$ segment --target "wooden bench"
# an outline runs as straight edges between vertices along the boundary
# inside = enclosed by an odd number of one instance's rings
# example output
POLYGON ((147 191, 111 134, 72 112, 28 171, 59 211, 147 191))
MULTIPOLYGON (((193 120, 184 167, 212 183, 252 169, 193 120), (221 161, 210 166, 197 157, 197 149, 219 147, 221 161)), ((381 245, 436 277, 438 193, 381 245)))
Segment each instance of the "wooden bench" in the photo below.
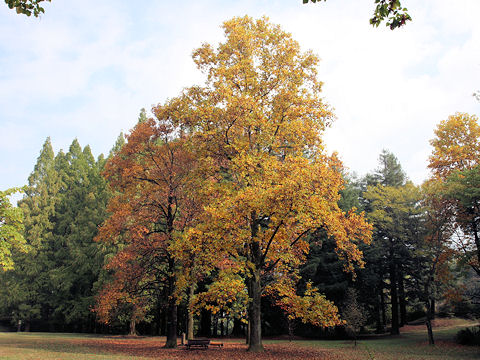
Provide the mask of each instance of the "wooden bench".
POLYGON ((210 344, 210 340, 208 339, 188 339, 186 345, 187 349, 196 348, 202 348, 207 349, 210 344))
POLYGON ((186 348, 188 349, 195 348, 199 348, 208 349, 209 346, 212 346, 220 348, 223 347, 223 343, 217 342, 211 342, 210 339, 190 339, 188 340, 187 341, 186 348))

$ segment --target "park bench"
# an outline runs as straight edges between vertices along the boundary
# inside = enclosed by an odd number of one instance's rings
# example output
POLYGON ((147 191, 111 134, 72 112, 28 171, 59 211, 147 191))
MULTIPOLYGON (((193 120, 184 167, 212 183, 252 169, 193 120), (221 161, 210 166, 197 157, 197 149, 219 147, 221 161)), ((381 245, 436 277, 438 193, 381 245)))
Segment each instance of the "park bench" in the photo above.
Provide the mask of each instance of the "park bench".
POLYGON ((223 347, 223 343, 215 342, 211 342, 210 339, 188 339, 186 345, 187 349, 196 348, 202 348, 206 349, 210 346, 221 347, 223 347))
POLYGON ((187 349, 196 348, 202 348, 207 349, 210 344, 210 340, 208 339, 188 339, 186 345, 187 349))
POLYGON ((210 342, 209 346, 214 346, 219 348, 223 347, 223 343, 217 342, 210 342))

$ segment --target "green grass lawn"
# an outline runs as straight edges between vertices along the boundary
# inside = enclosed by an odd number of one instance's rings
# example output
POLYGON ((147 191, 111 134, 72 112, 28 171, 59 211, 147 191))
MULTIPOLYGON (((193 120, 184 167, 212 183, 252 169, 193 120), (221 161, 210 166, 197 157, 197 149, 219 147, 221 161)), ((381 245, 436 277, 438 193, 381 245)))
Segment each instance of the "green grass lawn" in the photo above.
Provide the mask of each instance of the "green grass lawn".
POLYGON ((453 338, 458 330, 473 323, 457 321, 434 329, 436 345, 431 347, 427 341, 426 332, 423 326, 410 326, 404 329, 400 336, 373 336, 359 341, 356 347, 349 341, 296 340, 291 342, 287 340, 264 340, 266 352, 260 355, 247 353, 243 340, 233 339, 223 340, 225 346, 221 349, 196 350, 190 351, 183 349, 162 349, 165 338, 159 337, 130 337, 75 334, 27 333, 0 333, 0 359, 18 360, 23 359, 83 359, 115 359, 119 360, 130 359, 261 359, 371 359, 379 360, 388 359, 396 360, 411 359, 480 359, 480 348, 454 344, 453 338))

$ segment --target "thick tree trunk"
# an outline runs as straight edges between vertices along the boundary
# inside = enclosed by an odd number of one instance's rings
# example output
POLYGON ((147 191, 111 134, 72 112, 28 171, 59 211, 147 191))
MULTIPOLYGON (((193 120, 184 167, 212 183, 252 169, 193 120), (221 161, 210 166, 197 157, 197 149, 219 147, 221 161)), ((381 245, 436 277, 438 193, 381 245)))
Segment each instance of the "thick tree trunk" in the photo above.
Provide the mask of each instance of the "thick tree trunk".
POLYGON ((428 335, 429 343, 430 345, 434 345, 434 340, 432 326, 431 322, 432 318, 432 314, 431 301, 432 300, 430 296, 430 286, 429 281, 428 281, 425 287, 425 292, 427 297, 426 300, 426 323, 428 335))
POLYGON ((288 318, 287 317, 288 329, 289 341, 292 341, 294 336, 295 320, 288 318))
POLYGON ((132 318, 130 321, 130 328, 129 335, 131 335, 132 336, 137 335, 136 332, 136 320, 132 318))
POLYGON ((399 320, 398 305, 397 282, 396 266, 393 258, 393 254, 391 254, 389 272, 390 270, 390 286, 391 308, 391 313, 392 317, 391 322, 391 335, 399 335, 399 320))
MULTIPOLYGON (((187 339, 193 339, 194 337, 194 315, 193 311, 189 305, 187 311, 188 311, 187 330, 187 339)), ((195 287, 192 285, 189 289, 189 300, 191 301, 192 297, 193 299, 195 287)))
POLYGON ((261 297, 262 289, 261 291, 260 271, 257 269, 255 269, 252 277, 248 279, 248 289, 250 300, 248 311, 250 328, 249 340, 249 344, 248 351, 255 352, 263 352, 264 350, 262 342, 261 327, 261 297))
POLYGON ((434 281, 434 277, 436 266, 436 261, 435 261, 425 284, 425 294, 426 316, 426 324, 429 342, 430 345, 434 345, 434 340, 433 333, 432 324, 431 322, 433 318, 432 305, 434 298, 431 293, 431 285, 434 281))
POLYGON ((177 309, 176 300, 174 296, 175 284, 175 274, 174 276, 175 264, 173 258, 168 258, 169 264, 169 272, 170 274, 168 280, 168 298, 167 321, 167 338, 165 346, 167 348, 173 348, 177 347, 177 309))
POLYGON ((187 335, 187 339, 193 339, 194 337, 194 316, 193 311, 189 309, 188 312, 188 320, 187 335))
MULTIPOLYGON (((167 254, 168 262, 168 298, 167 321, 167 338, 165 346, 167 348, 177 348, 177 326, 178 318, 176 300, 174 294, 176 285, 175 266, 175 261, 173 257, 167 254)), ((173 210, 174 198, 170 194, 168 198, 167 217, 167 232, 170 239, 173 233, 174 214, 173 210)))
POLYGON ((476 218, 473 218, 471 223, 472 227, 472 231, 474 235, 474 240, 476 247, 477 258, 477 262, 479 265, 473 266, 473 268, 476 272, 479 276, 480 275, 480 238, 477 223, 475 219, 476 218))
POLYGON ((404 284, 403 272, 400 270, 398 274, 398 294, 399 298, 400 318, 400 327, 403 327, 407 322, 407 321, 406 314, 407 316, 406 307, 406 298, 404 284))
POLYGON ((249 253, 248 257, 254 266, 250 273, 250 277, 247 278, 247 286, 249 298, 250 300, 248 308, 249 330, 248 351, 253 352, 263 352, 264 350, 262 342, 261 325, 261 297, 262 293, 261 274, 261 268, 263 264, 262 252, 259 243, 256 238, 258 232, 259 224, 257 220, 257 216, 255 210, 251 214, 250 224, 251 228, 251 242, 249 245, 249 253))
POLYGON ((177 306, 174 299, 169 299, 168 305, 167 322, 167 338, 165 348, 173 348, 177 347, 177 306))
MULTIPOLYGON (((387 324, 386 313, 386 308, 385 295, 382 287, 380 292, 381 306, 381 314, 382 318, 383 332, 385 332, 386 324, 387 324)), ((383 284, 383 281, 382 282, 383 284)))
POLYGON ((384 324, 382 320, 382 315, 384 314, 384 310, 382 307, 384 306, 382 292, 383 294, 383 289, 379 289, 376 298, 376 310, 375 314, 376 318, 376 332, 377 334, 381 334, 385 332, 384 324))

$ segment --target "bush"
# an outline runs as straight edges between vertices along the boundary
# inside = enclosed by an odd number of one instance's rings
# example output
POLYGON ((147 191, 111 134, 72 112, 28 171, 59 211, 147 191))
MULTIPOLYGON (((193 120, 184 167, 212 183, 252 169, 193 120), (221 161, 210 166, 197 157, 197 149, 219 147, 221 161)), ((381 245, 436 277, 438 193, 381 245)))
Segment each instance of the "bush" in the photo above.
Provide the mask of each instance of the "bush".
POLYGON ((471 345, 480 346, 480 326, 474 326, 476 327, 468 328, 459 331, 456 335, 455 339, 457 343, 464 345, 471 345))

